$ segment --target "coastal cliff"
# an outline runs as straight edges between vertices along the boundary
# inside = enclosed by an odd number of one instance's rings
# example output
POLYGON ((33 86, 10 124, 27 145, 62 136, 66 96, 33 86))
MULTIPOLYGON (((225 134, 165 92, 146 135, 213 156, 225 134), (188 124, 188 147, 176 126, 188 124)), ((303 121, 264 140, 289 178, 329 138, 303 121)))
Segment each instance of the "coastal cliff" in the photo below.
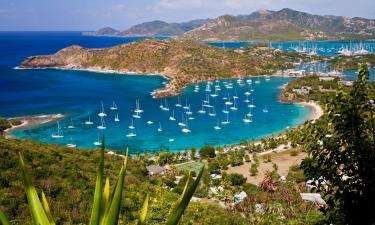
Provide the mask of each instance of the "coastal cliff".
POLYGON ((145 39, 139 41, 108 48, 92 49, 85 48, 78 46, 71 46, 63 49, 54 54, 50 55, 32 56, 25 59, 19 67, 24 69, 45 68, 82 69, 101 71, 107 71, 127 74, 131 73, 144 74, 157 74, 165 77, 171 81, 164 88, 157 90, 153 93, 155 97, 171 96, 176 95, 185 87, 190 84, 198 82, 218 79, 244 77, 253 75, 270 74, 275 74, 277 71, 293 67, 292 63, 302 58, 294 53, 280 52, 268 47, 260 46, 254 46, 241 49, 223 49, 203 44, 195 41, 145 39))

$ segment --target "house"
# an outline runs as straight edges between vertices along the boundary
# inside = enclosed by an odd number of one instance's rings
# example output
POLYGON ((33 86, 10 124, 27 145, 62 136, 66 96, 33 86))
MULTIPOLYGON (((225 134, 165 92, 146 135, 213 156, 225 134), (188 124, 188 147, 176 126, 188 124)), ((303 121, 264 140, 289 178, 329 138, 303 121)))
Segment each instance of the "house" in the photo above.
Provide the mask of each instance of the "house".
POLYGON ((220 193, 224 191, 223 187, 219 186, 217 187, 210 187, 209 190, 212 194, 216 194, 220 193))
POLYGON ((296 88, 292 89, 293 92, 300 95, 308 95, 312 89, 310 86, 303 86, 300 88, 296 88))
POLYGON ((323 77, 319 77, 319 81, 331 81, 335 80, 335 77, 329 77, 325 76, 323 77))
POLYGON ((325 205, 326 203, 322 198, 320 194, 316 193, 300 193, 301 197, 303 200, 313 202, 318 205, 321 206, 325 205))
POLYGON ((149 175, 152 176, 158 174, 163 174, 166 170, 166 168, 164 167, 159 166, 155 165, 150 165, 146 167, 147 170, 149 175))
POLYGON ((210 176, 212 180, 217 180, 222 178, 222 176, 218 174, 211 174, 210 176))
POLYGON ((246 192, 243 191, 238 194, 234 195, 234 201, 236 204, 242 202, 247 196, 246 192))

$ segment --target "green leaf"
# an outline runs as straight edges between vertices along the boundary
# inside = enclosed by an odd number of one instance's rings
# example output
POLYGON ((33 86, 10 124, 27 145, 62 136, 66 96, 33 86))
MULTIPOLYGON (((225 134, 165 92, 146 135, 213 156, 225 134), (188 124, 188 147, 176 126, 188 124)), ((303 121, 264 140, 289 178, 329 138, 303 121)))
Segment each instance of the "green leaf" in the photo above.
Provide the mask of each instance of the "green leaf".
POLYGON ((126 170, 128 157, 128 151, 127 149, 126 154, 126 155, 123 166, 122 167, 118 176, 118 178, 115 189, 113 195, 109 210, 105 220, 105 225, 117 225, 118 223, 119 214, 121 205, 121 200, 122 196, 123 186, 126 170))
POLYGON ((105 220, 106 215, 108 212, 110 201, 110 186, 109 179, 107 176, 103 191, 102 201, 101 206, 100 220, 100 224, 103 224, 105 220))
POLYGON ((0 221, 2 225, 11 225, 4 212, 0 209, 0 221))
POLYGON ((145 223, 146 218, 148 209, 149 201, 149 194, 147 194, 141 210, 139 216, 138 225, 144 225, 145 223))
POLYGON ((32 217, 33 220, 35 224, 42 225, 50 225, 48 218, 41 203, 35 188, 32 184, 31 179, 27 173, 25 166, 25 164, 21 153, 19 153, 19 165, 21 169, 21 173, 29 205, 32 217))
POLYGON ((47 200, 45 195, 43 191, 42 192, 42 205, 49 221, 51 225, 55 225, 55 223, 52 216, 47 200))
POLYGON ((99 165, 97 173, 95 189, 93 206, 92 209, 90 221, 90 225, 99 225, 100 213, 101 209, 102 195, 103 177, 104 165, 104 151, 105 145, 104 134, 102 138, 102 143, 100 151, 100 154, 99 165))
POLYGON ((180 198, 177 202, 176 205, 169 216, 166 225, 177 225, 184 211, 188 205, 194 193, 197 188, 201 178, 204 170, 204 166, 203 166, 196 179, 193 183, 189 188, 186 188, 189 180, 188 178, 187 183, 185 186, 185 188, 180 198))

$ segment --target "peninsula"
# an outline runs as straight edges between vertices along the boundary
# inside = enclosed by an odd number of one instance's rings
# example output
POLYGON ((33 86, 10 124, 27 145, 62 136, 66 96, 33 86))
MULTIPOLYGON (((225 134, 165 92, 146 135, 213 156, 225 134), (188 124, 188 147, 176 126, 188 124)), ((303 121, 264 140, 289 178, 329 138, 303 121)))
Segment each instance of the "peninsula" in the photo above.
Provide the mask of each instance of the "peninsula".
POLYGON ((172 40, 145 39, 138 41, 108 48, 100 48, 90 49, 77 46, 71 46, 63 49, 52 55, 32 56, 25 59, 19 67, 24 69, 45 68, 77 69, 128 74, 153 74, 162 75, 171 81, 166 86, 152 93, 156 97, 173 96, 179 94, 182 89, 190 84, 205 81, 228 78, 234 78, 265 74, 274 74, 281 70, 292 68, 294 62, 300 62, 306 60, 306 56, 301 54, 284 52, 263 46, 253 46, 240 49, 224 49, 211 46, 190 40, 172 40))

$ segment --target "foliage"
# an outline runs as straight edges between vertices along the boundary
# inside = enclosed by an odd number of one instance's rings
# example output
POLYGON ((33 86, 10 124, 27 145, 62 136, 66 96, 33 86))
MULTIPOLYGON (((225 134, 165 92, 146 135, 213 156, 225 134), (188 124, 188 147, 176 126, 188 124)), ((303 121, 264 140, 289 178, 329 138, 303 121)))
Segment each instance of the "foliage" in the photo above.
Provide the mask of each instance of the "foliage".
POLYGON ((199 154, 200 154, 202 158, 214 158, 216 156, 215 152, 215 148, 212 146, 204 146, 199 150, 199 154))
POLYGON ((246 184, 246 179, 242 174, 236 173, 230 173, 232 174, 228 174, 223 178, 225 179, 229 181, 230 181, 231 184, 235 186, 239 186, 244 184, 245 182, 246 184))
POLYGON ((311 124, 306 127, 305 144, 311 156, 302 162, 302 166, 308 179, 313 179, 319 182, 317 190, 323 194, 327 203, 327 207, 323 211, 326 215, 328 221, 337 224, 371 224, 375 222, 373 211, 375 207, 375 166, 375 129, 374 104, 368 99, 367 92, 368 86, 367 82, 369 75, 367 67, 363 64, 359 70, 358 78, 354 83, 353 88, 348 92, 339 90, 327 105, 328 109, 327 123, 322 123, 311 124))

